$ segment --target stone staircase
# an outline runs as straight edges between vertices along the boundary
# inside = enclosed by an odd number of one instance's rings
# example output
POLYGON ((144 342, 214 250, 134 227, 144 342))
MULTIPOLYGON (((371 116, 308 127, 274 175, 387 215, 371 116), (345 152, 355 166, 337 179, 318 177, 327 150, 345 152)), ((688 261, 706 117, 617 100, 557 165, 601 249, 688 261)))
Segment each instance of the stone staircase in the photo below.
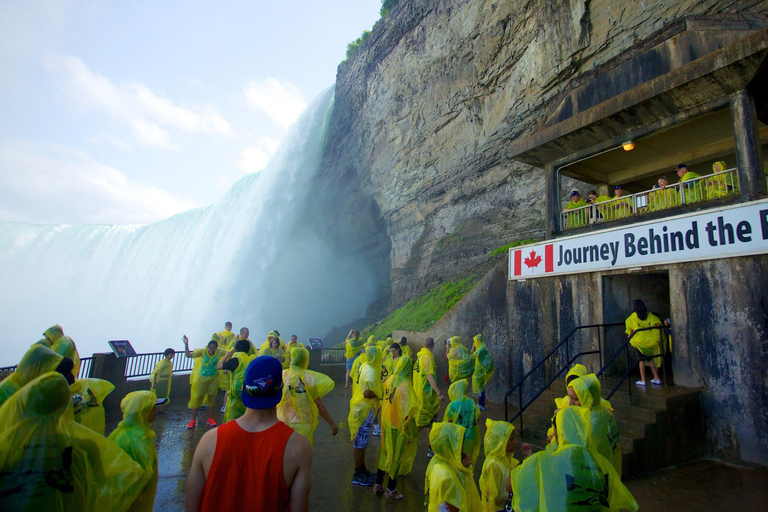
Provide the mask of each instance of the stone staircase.
MULTIPOLYGON (((660 386, 638 387, 632 382, 632 396, 628 394, 626 382, 612 397, 611 402, 619 429, 623 458, 622 477, 625 479, 684 462, 700 456, 703 452, 705 439, 702 425, 701 390, 673 386, 660 386)), ((544 392, 523 414, 523 434, 520 441, 532 444, 535 450, 543 449, 546 444, 546 435, 554 409, 554 399, 565 395, 562 380, 544 392)), ((604 398, 616 383, 616 379, 605 378, 601 381, 604 398)), ((510 407, 510 417, 518 411, 515 407, 510 407)), ((516 428, 520 430, 520 419, 515 421, 516 428)))

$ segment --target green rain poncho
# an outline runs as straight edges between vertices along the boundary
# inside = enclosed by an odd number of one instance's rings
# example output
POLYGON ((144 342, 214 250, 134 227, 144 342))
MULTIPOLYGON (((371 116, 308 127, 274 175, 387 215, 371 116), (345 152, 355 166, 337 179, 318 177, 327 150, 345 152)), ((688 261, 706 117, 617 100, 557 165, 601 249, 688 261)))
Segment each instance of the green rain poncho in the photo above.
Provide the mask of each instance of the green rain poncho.
POLYGON ((77 377, 79 373, 80 363, 79 355, 74 341, 69 336, 63 336, 54 342, 51 348, 53 351, 72 360, 74 365, 72 372, 73 376, 77 377))
POLYGON ((469 352, 464 346, 458 336, 455 336, 450 339, 450 344, 451 348, 448 354, 449 372, 449 377, 452 383, 462 379, 470 379, 473 372, 474 362, 469 352))
POLYGON ((357 386, 353 386, 352 397, 350 401, 350 411, 348 417, 351 439, 354 440, 358 430, 372 409, 375 415, 379 407, 379 403, 383 395, 383 388, 381 380, 381 364, 382 358, 381 349, 375 346, 365 347, 366 362, 361 365, 357 386), (364 398, 364 391, 369 390, 375 394, 375 398, 364 398))
POLYGON ((54 371, 64 357, 41 345, 33 345, 25 354, 20 361, 15 371, 0 383, 0 406, 25 385, 42 374, 54 371))
POLYGON ((48 347, 46 348, 51 348, 56 341, 60 339, 63 335, 63 328, 58 324, 53 325, 55 326, 50 327, 43 332, 44 338, 35 343, 48 347))
POLYGON ((487 384, 493 376, 495 369, 493 358, 483 340, 482 334, 477 334, 473 339, 474 350, 473 354, 474 362, 474 370, 472 376, 472 387, 473 393, 480 393, 484 391, 487 384))
POLYGON ((318 423, 318 408, 314 400, 324 397, 334 388, 335 384, 331 378, 324 374, 307 369, 309 361, 309 353, 306 348, 297 346, 291 350, 291 365, 289 369, 283 371, 283 390, 282 399, 277 408, 278 419, 306 437, 307 437, 313 447, 313 436, 318 423))
POLYGON ((484 441, 485 458, 479 483, 484 512, 496 512, 504 509, 509 496, 504 485, 511 472, 520 462, 513 457, 513 453, 507 451, 507 447, 510 437, 515 438, 515 429, 513 425, 504 421, 495 421, 489 418, 486 421, 486 430, 484 441))
POLYGON ((430 431, 429 440, 435 455, 431 459, 426 471, 425 484, 425 504, 428 512, 438 512, 442 503, 447 503, 457 508, 462 512, 482 512, 482 506, 479 494, 471 470, 462 465, 462 455, 464 439, 464 428, 459 425, 448 423, 435 423, 430 431))
POLYGON ((71 408, 70 390, 65 378, 58 373, 50 372, 35 379, 10 398, 0 409, 0 510, 19 512, 62 512, 67 511, 90 512, 125 512, 148 481, 148 474, 117 445, 87 428, 63 417, 65 411, 71 408))
POLYGON ((217 367, 219 360, 226 354, 221 348, 217 348, 213 355, 210 355, 207 348, 203 349, 196 349, 191 352, 192 358, 196 359, 193 366, 193 370, 190 376, 191 389, 190 398, 188 405, 188 409, 196 409, 200 407, 204 399, 206 399, 209 407, 214 406, 214 402, 219 388, 219 371, 217 367))
POLYGON ((556 428, 559 446, 553 451, 536 452, 511 472, 511 482, 513 493, 513 509, 517 512, 569 512, 607 510, 637 510, 638 506, 631 494, 622 483, 611 463, 594 450, 587 447, 590 436, 590 426, 589 411, 582 407, 569 407, 559 412, 556 417, 556 428))
POLYGON ((238 418, 245 414, 246 408, 242 401, 242 394, 245 372, 248 365, 255 357, 251 356, 244 352, 235 352, 231 357, 238 360, 238 366, 231 374, 229 382, 229 387, 226 399, 225 416, 224 421, 227 422, 238 418))
POLYGON ((418 431, 415 420, 418 413, 418 401, 411 382, 411 376, 413 365, 411 357, 403 355, 396 363, 393 371, 384 386, 384 396, 381 403, 382 448, 380 454, 378 468, 386 472, 394 479, 401 475, 410 474, 416 454, 418 431))
POLYGON ((109 440, 121 447, 131 458, 143 468, 147 477, 147 483, 128 511, 132 512, 149 512, 153 510, 158 481, 158 457, 154 443, 155 433, 150 427, 149 418, 152 410, 155 405, 156 395, 148 391, 137 391, 127 394, 121 403, 123 419, 109 436, 109 440))
MULTIPOLYGON (((639 332, 632 337, 629 343, 645 356, 651 356, 661 354, 661 344, 662 340, 661 333, 661 329, 652 329, 639 332)), ((629 336, 632 332, 642 328, 662 325, 661 320, 650 312, 648 312, 645 320, 640 320, 634 311, 625 321, 625 333, 629 336)), ((653 360, 658 368, 662 365, 662 357, 656 357, 653 360)))
POLYGON ((451 401, 447 407, 443 418, 444 422, 457 423, 465 428, 464 437, 464 451, 469 455, 473 466, 474 466, 478 456, 480 447, 479 426, 480 411, 473 400, 467 396, 468 384, 467 379, 462 379, 450 385, 448 392, 451 401))
POLYGON ((156 365, 150 376, 151 390, 160 399, 164 398, 168 400, 167 404, 170 400, 170 396, 173 373, 173 362, 164 356, 156 365), (157 384, 155 387, 155 377, 157 377, 157 384))
POLYGON ((104 399, 116 388, 113 384, 106 380, 94 378, 89 378, 85 379, 77 379, 70 387, 74 412, 74 418, 76 422, 81 424, 102 435, 105 435, 105 411, 103 405, 104 399))
POLYGON ((590 410, 590 419, 592 438, 596 450, 604 457, 611 462, 619 475, 621 475, 622 465, 622 456, 617 422, 611 413, 602 406, 601 387, 600 382, 593 373, 571 381, 569 387, 573 388, 583 408, 590 410))
POLYGON ((427 377, 431 374, 435 379, 435 359, 432 351, 422 348, 417 355, 413 378, 415 392, 419 402, 419 412, 416 421, 418 427, 428 426, 439 410, 440 404, 438 395, 434 391, 427 377))

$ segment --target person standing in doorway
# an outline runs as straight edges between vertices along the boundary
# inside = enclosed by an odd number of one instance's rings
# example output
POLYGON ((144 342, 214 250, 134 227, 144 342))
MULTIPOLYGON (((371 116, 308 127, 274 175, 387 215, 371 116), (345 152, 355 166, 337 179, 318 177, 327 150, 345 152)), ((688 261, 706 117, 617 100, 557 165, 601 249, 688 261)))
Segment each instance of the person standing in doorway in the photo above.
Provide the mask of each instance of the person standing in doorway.
MULTIPOLYGON (((638 329, 662 325, 661 320, 656 316, 649 312, 642 300, 638 299, 634 301, 634 312, 625 320, 625 332, 630 339, 630 344, 637 349, 644 356, 652 356, 661 354, 661 329, 651 329, 639 332, 633 336, 631 335, 638 329)), ((661 357, 657 357, 649 361, 654 377, 651 381, 652 384, 660 385, 661 383, 657 367, 661 364, 661 357)), ((644 361, 639 361, 640 380, 635 383, 639 386, 647 386, 645 367, 646 365, 644 361)))

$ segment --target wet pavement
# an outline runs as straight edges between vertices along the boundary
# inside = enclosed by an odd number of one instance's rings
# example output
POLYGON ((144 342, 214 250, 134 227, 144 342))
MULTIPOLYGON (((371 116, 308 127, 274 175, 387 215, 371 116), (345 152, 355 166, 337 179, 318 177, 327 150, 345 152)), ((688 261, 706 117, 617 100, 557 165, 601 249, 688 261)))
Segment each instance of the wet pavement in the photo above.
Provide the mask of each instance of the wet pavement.
MULTIPOLYGON (((381 511, 397 509, 405 511, 423 510, 424 477, 427 465, 427 431, 422 431, 419 440, 417 456, 411 474, 398 479, 397 489, 406 496, 399 502, 388 501, 382 496, 374 496, 371 487, 358 487, 350 484, 353 468, 350 435, 346 426, 350 391, 338 385, 323 401, 341 429, 337 437, 332 437, 326 423, 321 419, 315 434, 310 511, 381 511)), ((768 469, 752 469, 705 460, 699 460, 682 466, 661 471, 625 482, 642 509, 657 512, 687 510, 708 511, 731 510, 768 510, 768 469)), ((156 441, 159 457, 159 482, 155 505, 155 511, 184 511, 186 479, 197 442, 208 428, 200 423, 193 431, 185 428, 191 416, 185 404, 177 401, 169 405, 165 414, 159 414, 153 426, 157 434, 156 441)), ((380 447, 380 437, 372 437, 366 456, 366 464, 369 470, 376 471, 380 447)), ((483 418, 503 419, 503 408, 490 404, 483 418)), ((483 460, 482 449, 475 472, 477 482, 483 460)), ((202 410, 198 416, 204 425, 208 413, 202 410)), ((215 417, 218 422, 222 416, 216 407, 215 417)), ((223 393, 219 395, 218 408, 222 405, 223 393)), ((483 419, 481 427, 485 431, 483 419)))

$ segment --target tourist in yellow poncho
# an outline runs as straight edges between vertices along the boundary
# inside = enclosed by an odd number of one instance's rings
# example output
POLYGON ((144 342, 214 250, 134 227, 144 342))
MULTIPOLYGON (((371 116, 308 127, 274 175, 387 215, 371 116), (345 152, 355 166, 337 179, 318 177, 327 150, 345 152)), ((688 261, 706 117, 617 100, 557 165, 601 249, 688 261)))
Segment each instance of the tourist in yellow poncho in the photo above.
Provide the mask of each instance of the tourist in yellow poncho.
POLYGON ((72 360, 74 365, 72 373, 76 378, 78 376, 80 367, 80 358, 74 341, 69 336, 62 336, 52 344, 51 349, 55 352, 72 360))
MULTIPOLYGON (((352 364, 349 374, 352 380, 352 391, 354 395, 354 393, 359 380, 360 372, 363 364, 367 363, 367 356, 365 351, 362 351, 355 359, 352 364)), ((376 346, 375 341, 369 341, 364 344, 363 349, 371 346, 376 346)), ((383 364, 384 353, 381 354, 383 364)))
POLYGON ((599 380, 593 373, 573 380, 569 385, 569 389, 573 389, 579 402, 574 403, 590 411, 591 434, 595 449, 612 464, 619 476, 622 470, 622 456, 617 422, 611 413, 601 405, 601 386, 599 380))
POLYGON ((673 207, 679 204, 678 190, 669 186, 669 181, 666 176, 662 176, 657 180, 658 187, 649 193, 647 211, 658 211, 673 207))
POLYGON ((416 358, 413 379, 415 392, 419 401, 419 412, 416 421, 418 428, 428 427, 435 421, 440 405, 440 401, 444 400, 443 396, 437 385, 435 374, 436 370, 436 365, 433 351, 435 343, 433 338, 429 337, 424 340, 424 345, 418 353, 416 358))
POLYGON ((483 340, 482 334, 477 334, 473 339, 473 347, 471 352, 474 360, 474 370, 472 376, 472 392, 479 395, 479 407, 481 411, 485 411, 485 398, 486 400, 485 388, 495 372, 495 367, 493 358, 483 340))
POLYGON ((520 462, 513 457, 516 447, 516 435, 514 426, 510 423, 503 421, 495 421, 489 418, 486 421, 486 430, 484 441, 485 460, 483 465, 479 483, 484 512, 497 512, 504 509, 509 496, 505 486, 510 473, 520 462))
POLYGON ((291 349, 298 347, 304 347, 304 345, 298 342, 298 339, 296 335, 291 335, 290 339, 285 348, 286 358, 284 369, 289 368, 291 361, 291 349))
POLYGON ((467 393, 469 385, 465 378, 451 384, 448 391, 448 394, 451 401, 446 408, 443 419, 443 421, 459 424, 465 428, 464 436, 465 436, 464 450, 469 454, 473 467, 479 454, 480 446, 479 423, 480 411, 473 400, 468 397, 467 393))
POLYGON ((345 379, 345 389, 349 387, 349 381, 352 368, 354 362, 360 355, 364 346, 364 342, 360 337, 359 332, 353 329, 349 331, 349 333, 345 342, 345 366, 346 370, 345 379))
POLYGON ((684 164, 679 164, 677 167, 676 172, 680 179, 678 183, 682 183, 692 181, 692 183, 681 185, 683 192, 683 196, 686 204, 694 203, 702 200, 704 196, 704 185, 703 180, 695 180, 701 177, 699 174, 688 170, 687 166, 684 164))
POLYGON ((121 402, 121 409, 123 413, 123 419, 109 436, 109 440, 121 447, 131 458, 143 468, 148 477, 148 481, 129 509, 129 512, 152 512, 158 483, 158 457, 154 442, 155 434, 150 425, 154 421, 157 411, 155 404, 156 395, 148 391, 134 391, 125 396, 121 402))
POLYGON ((383 386, 381 380, 381 349, 374 345, 365 347, 366 362, 361 366, 358 382, 353 391, 350 403, 350 411, 348 417, 351 438, 353 442, 353 449, 355 473, 352 480, 353 484, 366 486, 374 484, 375 474, 365 469, 365 452, 369 443, 374 417, 379 408, 380 401, 383 396, 383 386))
POLYGON ((163 405, 170 402, 170 396, 173 374, 173 359, 176 351, 172 348, 167 348, 164 352, 162 358, 158 362, 150 375, 150 381, 151 387, 150 391, 154 393, 159 401, 158 405, 163 405))
POLYGON ((446 345, 446 356, 448 360, 449 368, 449 377, 451 382, 455 382, 462 379, 470 379, 474 369, 474 362, 469 352, 462 343, 460 337, 454 335, 446 345))
POLYGON ((435 423, 430 433, 430 442, 435 454, 428 465, 425 478, 425 504, 427 512, 441 512, 448 509, 446 504, 461 512, 482 512, 482 505, 479 493, 473 477, 470 460, 464 447, 464 428, 460 425, 449 423, 435 423))
MULTIPOLYGON (((655 326, 661 326, 662 322, 659 318, 648 311, 643 301, 639 299, 634 301, 633 312, 625 321, 625 332, 629 338, 631 335, 630 344, 637 349, 644 356, 652 356, 661 354, 661 348, 662 340, 661 329, 650 329, 645 331, 641 331, 632 336, 633 332, 639 329, 655 326)), ((651 381, 652 384, 661 384, 657 367, 662 365, 662 357, 657 357, 649 361, 654 377, 651 381)), ((639 386, 647 386, 645 375, 645 362, 640 360, 639 365, 641 379, 635 383, 639 386)))
POLYGON ((32 345, 27 351, 20 361, 15 371, 5 379, 0 382, 0 406, 25 385, 41 375, 45 373, 55 371, 57 367, 63 359, 63 357, 42 345, 32 345))
MULTIPOLYGON (((232 331, 232 323, 228 321, 225 324, 224 330, 216 333, 217 339, 219 343, 219 347, 226 351, 231 350, 237 340, 236 336, 232 331)), ((229 389, 229 382, 230 376, 228 372, 220 371, 219 374, 219 389, 226 391, 229 389)))
POLYGON ((209 417, 207 423, 210 428, 218 425, 214 419, 215 400, 218 392, 219 375, 218 363, 225 356, 226 352, 218 347, 218 342, 214 339, 208 342, 206 349, 196 349, 190 352, 188 338, 184 334, 183 339, 186 357, 200 359, 200 364, 195 367, 190 378, 191 386, 191 393, 188 408, 193 410, 192 419, 186 428, 193 429, 196 425, 196 420, 199 410, 204 398, 207 399, 209 417))
POLYGON ((226 370, 230 374, 229 387, 226 395, 224 423, 238 418, 245 414, 246 409, 242 401, 242 394, 245 372, 248 365, 255 357, 248 354, 251 344, 247 339, 241 339, 235 342, 235 346, 222 357, 217 366, 221 370, 226 370))
POLYGON ((719 161, 714 163, 712 168, 715 175, 706 180, 707 199, 711 199, 723 197, 739 192, 738 182, 730 172, 725 173, 727 165, 725 161, 719 161))
POLYGON ((410 474, 416 454, 418 431, 415 420, 418 410, 418 400, 414 392, 411 380, 413 361, 410 356, 402 356, 397 361, 392 373, 385 383, 381 409, 382 438, 376 483, 374 487, 374 493, 384 492, 383 483, 384 475, 389 473, 389 480, 386 491, 386 497, 397 500, 402 499, 403 495, 396 490, 396 481, 398 476, 410 474))
POLYGON ((116 388, 110 381, 94 378, 87 378, 85 379, 77 379, 70 387, 72 399, 75 421, 102 435, 105 435, 105 410, 103 404, 104 399, 116 388))
POLYGON ((280 344, 279 338, 275 337, 269 337, 270 346, 260 349, 259 356, 270 356, 276 358, 281 363, 281 367, 287 360, 287 356, 284 348, 280 344))
POLYGON ((615 185, 614 200, 605 207, 609 209, 608 212, 613 214, 606 217, 610 220, 614 220, 628 217, 633 214, 632 205, 632 199, 629 197, 624 197, 624 190, 622 185, 615 185))
POLYGON ((588 204, 593 205, 593 209, 590 213, 591 218, 595 221, 601 221, 605 217, 604 208, 603 206, 598 206, 599 204, 611 200, 608 196, 603 195, 599 195, 596 190, 591 190, 588 195, 588 204))
POLYGON ((272 330, 268 333, 267 338, 259 347, 259 353, 261 356, 261 351, 267 348, 272 348, 272 340, 275 339, 279 342, 279 346, 284 352, 287 346, 282 339, 277 331, 272 330))
POLYGON ((575 190, 570 193, 570 199, 566 206, 563 208, 563 212, 566 212, 567 228, 575 228, 584 226, 588 224, 589 212, 588 205, 581 197, 578 191, 575 190), (579 211, 570 212, 570 210, 578 210, 579 211))
POLYGON ((41 345, 47 348, 51 348, 55 342, 63 336, 63 328, 58 324, 53 325, 55 326, 50 327, 43 332, 43 338, 37 341, 34 345, 41 345))
POLYGON ((389 346, 384 356, 383 365, 382 378, 385 380, 394 373, 395 366, 397 362, 402 356, 402 348, 398 343, 394 343, 389 346))
POLYGON ((318 424, 318 414, 328 423, 334 437, 338 432, 338 428, 321 399, 334 388, 335 384, 333 380, 325 374, 307 369, 309 361, 309 351, 302 346, 297 346, 291 349, 291 365, 289 369, 283 371, 283 390, 282 399, 277 408, 278 419, 306 437, 313 447, 314 432, 318 424))
POLYGON ((0 408, 0 510, 18 512, 125 512, 148 482, 148 474, 117 445, 91 430, 63 417, 64 413, 71 408, 70 389, 65 377, 54 371, 42 375, 26 385, 0 408))
POLYGON ((531 445, 524 444, 522 448, 525 460, 513 470, 508 484, 512 494, 512 508, 517 512, 561 512, 609 510, 638 510, 638 506, 631 494, 623 484, 611 463, 589 446, 590 430, 589 411, 581 407, 569 407, 556 414, 556 433, 559 447, 553 451, 546 450, 531 454, 531 445))

